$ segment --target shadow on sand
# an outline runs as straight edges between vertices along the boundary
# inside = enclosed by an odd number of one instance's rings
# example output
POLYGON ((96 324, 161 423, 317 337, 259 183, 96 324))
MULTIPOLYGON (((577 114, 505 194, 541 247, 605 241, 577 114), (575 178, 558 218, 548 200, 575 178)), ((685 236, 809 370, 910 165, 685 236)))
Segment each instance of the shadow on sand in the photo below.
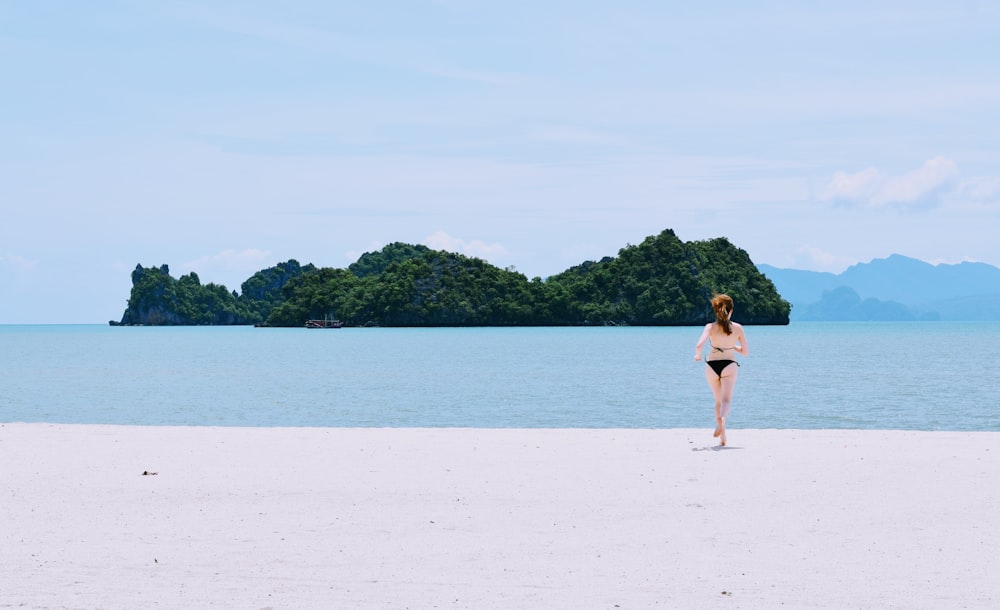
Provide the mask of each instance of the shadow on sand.
POLYGON ((713 451, 720 452, 718 451, 739 450, 743 447, 732 446, 728 446, 715 445, 713 446, 709 446, 692 448, 692 451, 713 451))

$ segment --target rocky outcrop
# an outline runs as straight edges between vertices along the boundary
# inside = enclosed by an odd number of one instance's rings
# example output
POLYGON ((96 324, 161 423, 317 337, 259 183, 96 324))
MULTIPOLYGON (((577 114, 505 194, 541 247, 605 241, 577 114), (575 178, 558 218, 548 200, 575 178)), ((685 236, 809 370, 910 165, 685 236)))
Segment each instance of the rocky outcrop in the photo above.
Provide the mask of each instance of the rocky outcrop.
POLYGON ((247 325, 261 321, 234 292, 230 292, 223 286, 210 283, 203 286, 196 274, 191 273, 176 279, 170 276, 169 267, 165 264, 158 267, 144 268, 138 264, 132 274, 132 289, 127 308, 117 325, 247 325))

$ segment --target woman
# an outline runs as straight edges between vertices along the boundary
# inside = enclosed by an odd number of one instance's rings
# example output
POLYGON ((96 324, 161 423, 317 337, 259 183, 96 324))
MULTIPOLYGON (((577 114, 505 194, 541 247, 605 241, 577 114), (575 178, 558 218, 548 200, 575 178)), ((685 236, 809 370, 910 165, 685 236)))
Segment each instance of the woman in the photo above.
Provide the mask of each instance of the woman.
POLYGON ((717 424, 713 437, 720 437, 720 443, 723 447, 727 443, 725 425, 730 409, 734 387, 737 379, 739 364, 734 358, 734 354, 748 355, 748 345, 742 325, 731 321, 733 310, 733 299, 726 295, 720 294, 714 296, 711 302, 717 320, 706 325, 696 345, 695 361, 701 361, 704 344, 709 341, 710 350, 706 360, 705 375, 715 399, 715 415, 717 424))

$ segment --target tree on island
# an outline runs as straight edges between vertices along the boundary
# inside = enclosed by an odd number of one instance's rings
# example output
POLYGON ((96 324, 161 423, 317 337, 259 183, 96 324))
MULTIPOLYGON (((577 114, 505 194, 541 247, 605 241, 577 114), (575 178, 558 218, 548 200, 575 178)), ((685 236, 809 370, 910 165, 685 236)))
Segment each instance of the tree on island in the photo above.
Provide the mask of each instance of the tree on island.
POLYGON ((292 260, 260 272, 243 283, 241 296, 213 284, 202 286, 193 272, 175 281, 166 266, 135 269, 129 307, 120 324, 265 324, 275 326, 303 326, 307 320, 335 316, 348 325, 416 326, 641 325, 696 325, 713 319, 708 301, 715 291, 730 294, 738 304, 737 319, 746 324, 788 324, 790 306, 744 252, 724 238, 692 242, 682 242, 671 229, 619 250, 618 256, 583 263, 546 279, 529 278, 511 269, 501 269, 481 259, 398 242, 362 256, 346 269, 319 268, 292 260))

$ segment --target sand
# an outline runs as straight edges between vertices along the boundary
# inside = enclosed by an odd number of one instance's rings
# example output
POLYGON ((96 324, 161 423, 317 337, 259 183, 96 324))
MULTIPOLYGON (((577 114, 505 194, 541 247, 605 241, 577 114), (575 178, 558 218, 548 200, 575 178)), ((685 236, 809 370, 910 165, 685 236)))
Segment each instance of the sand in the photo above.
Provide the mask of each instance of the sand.
POLYGON ((554 430, 225 428, 2 424, 0 440, 0 608, 908 608, 1000 608, 1000 433, 729 430, 730 447, 716 448, 710 430, 554 430))

